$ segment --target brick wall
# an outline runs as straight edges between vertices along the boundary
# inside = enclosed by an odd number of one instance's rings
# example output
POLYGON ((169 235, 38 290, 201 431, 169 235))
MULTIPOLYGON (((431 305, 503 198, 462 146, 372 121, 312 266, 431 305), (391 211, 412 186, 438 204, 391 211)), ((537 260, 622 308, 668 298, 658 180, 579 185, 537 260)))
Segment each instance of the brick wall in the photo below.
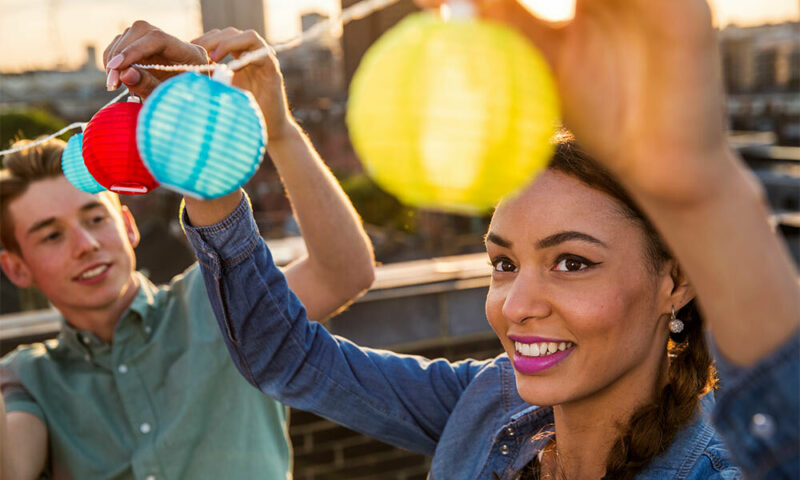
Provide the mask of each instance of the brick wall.
MULTIPOLYGON (((425 480, 430 464, 430 458, 382 443, 309 413, 292 410, 290 432, 294 449, 294 480, 425 480)), ((432 345, 422 348, 410 348, 394 349, 403 353, 417 354, 432 358, 443 357, 453 361, 469 358, 483 359, 493 357, 502 352, 499 340, 491 333, 479 337, 448 344, 432 345)))

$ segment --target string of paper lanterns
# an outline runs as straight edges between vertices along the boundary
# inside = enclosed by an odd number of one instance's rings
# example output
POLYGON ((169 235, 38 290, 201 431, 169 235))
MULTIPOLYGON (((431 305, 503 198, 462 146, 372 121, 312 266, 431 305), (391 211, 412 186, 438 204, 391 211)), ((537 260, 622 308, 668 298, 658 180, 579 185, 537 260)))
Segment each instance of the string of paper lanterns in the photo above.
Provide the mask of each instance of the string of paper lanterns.
MULTIPOLYGON (((366 54, 351 84, 347 121, 353 143, 368 172, 378 184, 410 205, 464 213, 481 213, 491 208, 502 196, 523 186, 545 165, 551 153, 550 139, 559 121, 559 107, 554 84, 545 61, 521 35, 504 26, 480 20, 460 9, 461 14, 447 21, 430 12, 411 14, 376 42, 366 54)), ((161 84, 143 105, 134 101, 114 104, 98 112, 88 124, 82 138, 82 150, 87 178, 75 182, 76 172, 67 177, 80 188, 90 191, 98 184, 118 193, 143 194, 160 185, 197 198, 215 198, 236 190, 254 174, 263 158, 267 140, 262 114, 251 94, 229 85, 233 73, 217 64, 213 78, 188 71, 161 84)), ((65 171, 77 172, 74 146, 65 150, 65 171)))

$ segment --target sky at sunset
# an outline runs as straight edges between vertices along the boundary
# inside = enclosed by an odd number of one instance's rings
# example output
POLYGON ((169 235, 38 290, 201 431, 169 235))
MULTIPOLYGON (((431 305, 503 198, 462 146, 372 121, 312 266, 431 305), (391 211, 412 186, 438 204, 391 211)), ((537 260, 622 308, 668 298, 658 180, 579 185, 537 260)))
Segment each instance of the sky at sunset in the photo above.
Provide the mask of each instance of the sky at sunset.
MULTIPOLYGON (((145 19, 181 38, 190 39, 201 33, 199 0, 0 0, 0 45, 4 49, 0 61, 0 72, 11 72, 45 68, 74 68, 84 62, 86 45, 96 45, 99 55, 113 37, 136 19, 145 19)), ((800 18, 800 2, 796 0, 710 0, 718 25, 732 24, 747 25, 780 22, 800 18)), ((284 40, 297 33, 299 13, 311 10, 327 12, 337 8, 339 3, 334 0, 266 0, 268 27, 273 42, 284 40)))

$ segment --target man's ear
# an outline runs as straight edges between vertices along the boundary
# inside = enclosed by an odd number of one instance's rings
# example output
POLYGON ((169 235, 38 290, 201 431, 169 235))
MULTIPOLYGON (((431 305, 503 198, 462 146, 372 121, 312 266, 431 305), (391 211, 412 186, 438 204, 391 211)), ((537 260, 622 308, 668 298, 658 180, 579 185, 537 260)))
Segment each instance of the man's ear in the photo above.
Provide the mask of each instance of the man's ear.
POLYGON ((662 306, 662 311, 669 312, 673 308, 677 312, 692 300, 694 299, 696 294, 694 288, 686 275, 675 260, 670 260, 666 266, 669 277, 664 285, 663 298, 666 304, 662 306))
POLYGON ((140 241, 140 234, 134 218, 127 206, 121 206, 121 211, 123 223, 125 227, 126 233, 132 247, 137 247, 140 241))
POLYGON ((21 288, 28 288, 34 286, 34 281, 32 273, 25 262, 20 255, 3 250, 0 253, 0 266, 8 278, 17 286, 21 288))

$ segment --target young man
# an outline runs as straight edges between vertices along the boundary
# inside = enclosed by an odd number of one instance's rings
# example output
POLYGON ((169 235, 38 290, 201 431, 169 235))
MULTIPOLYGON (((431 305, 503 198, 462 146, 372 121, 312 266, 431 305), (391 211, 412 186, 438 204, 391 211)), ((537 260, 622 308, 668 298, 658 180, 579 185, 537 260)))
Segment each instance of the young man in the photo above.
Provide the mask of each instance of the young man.
MULTIPOLYGON (((0 246, 0 262, 7 276, 20 287, 38 286, 65 318, 59 339, 21 348, 2 359, 0 374, 6 413, 0 400, 0 479, 32 479, 47 471, 55 478, 175 479, 188 478, 291 478, 291 459, 285 407, 251 387, 235 368, 221 338, 198 267, 174 278, 168 287, 156 287, 136 271, 134 249, 140 239, 133 217, 113 193, 88 194, 73 188, 60 171, 60 157, 65 143, 54 140, 7 157, 0 178, 0 246)), ((278 64, 272 56, 238 72, 235 85, 252 90, 264 114, 269 134, 268 151, 282 176, 308 248, 308 256, 286 268, 285 275, 314 318, 320 321, 338 310, 370 286, 374 275, 371 247, 352 206, 289 113, 278 64)), ((144 22, 136 22, 114 45, 131 47, 124 53, 130 63, 206 63, 205 50, 168 36, 144 22)), ((229 30, 217 32, 213 55, 237 54, 241 40, 264 42, 250 34, 229 30)), ((122 79, 133 92, 146 96, 159 81, 147 72, 128 69, 122 79)), ((207 213, 244 200, 241 190, 205 205, 207 213)), ((110 75, 111 83, 119 82, 119 76, 110 75)))

